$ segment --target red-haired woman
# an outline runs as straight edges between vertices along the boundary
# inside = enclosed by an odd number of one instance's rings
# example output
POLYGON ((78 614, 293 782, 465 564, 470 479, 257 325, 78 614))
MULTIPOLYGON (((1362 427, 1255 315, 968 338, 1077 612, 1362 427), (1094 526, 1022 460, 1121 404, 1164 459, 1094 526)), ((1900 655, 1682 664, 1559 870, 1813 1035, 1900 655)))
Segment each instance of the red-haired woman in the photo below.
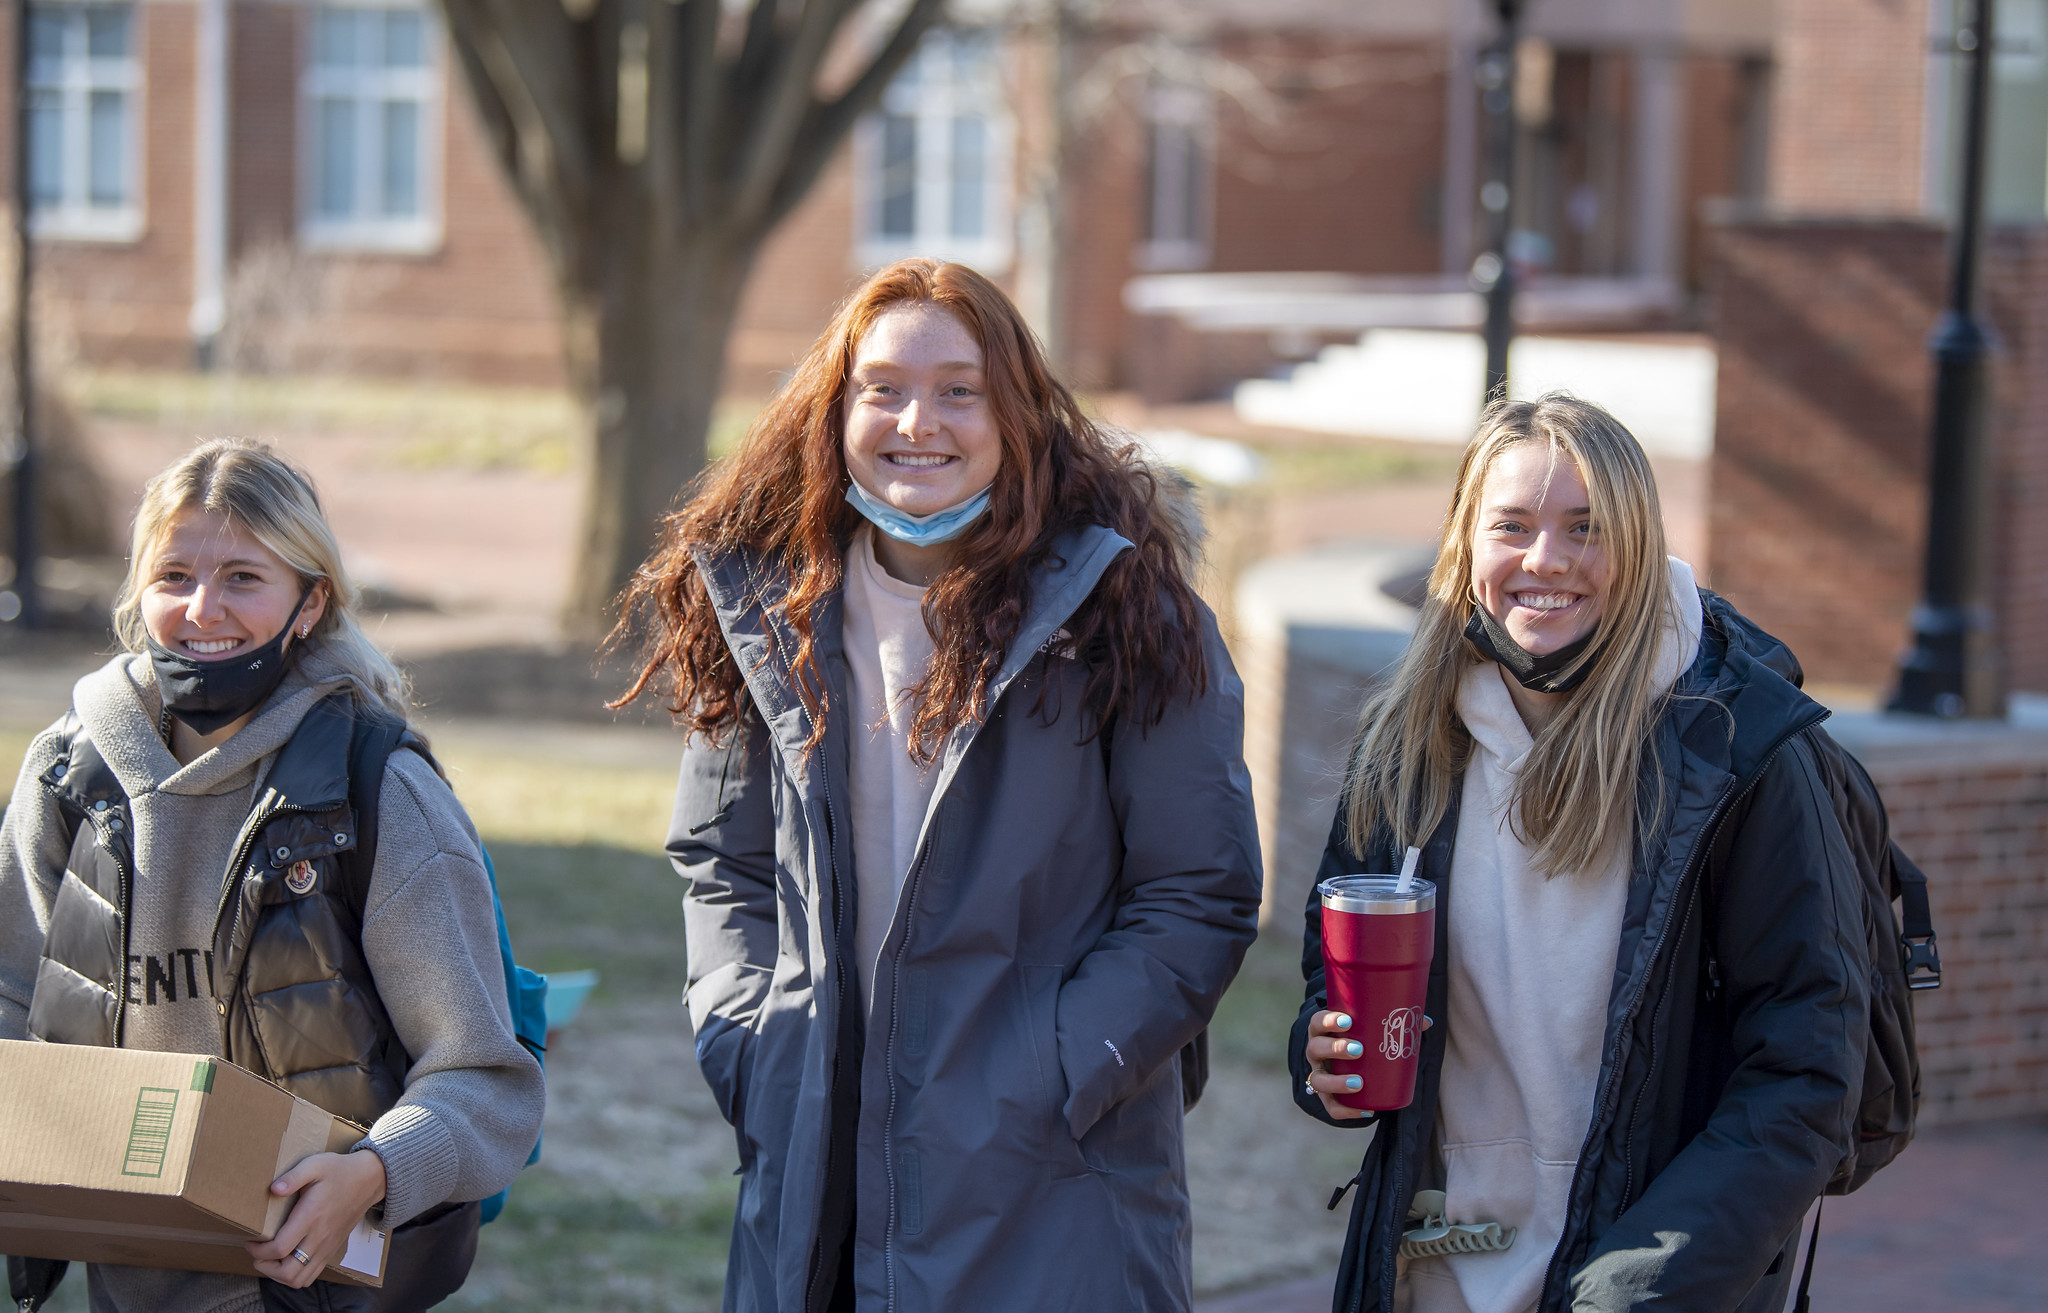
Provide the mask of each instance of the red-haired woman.
POLYGON ((726 1310, 1186 1309, 1190 1302, 1190 1220, 1180 1125, 1198 1038, 1254 934, 1261 876, 1242 743, 1242 688, 1187 574, 1193 543, 1150 471, 1085 418, 1006 296, 962 265, 910 259, 877 272, 841 309, 778 399, 676 515, 629 597, 629 615, 652 639, 637 692, 660 685, 689 731, 668 851, 687 884, 689 1006, 703 1073, 738 1134, 743 1177, 725 1291, 726 1310))

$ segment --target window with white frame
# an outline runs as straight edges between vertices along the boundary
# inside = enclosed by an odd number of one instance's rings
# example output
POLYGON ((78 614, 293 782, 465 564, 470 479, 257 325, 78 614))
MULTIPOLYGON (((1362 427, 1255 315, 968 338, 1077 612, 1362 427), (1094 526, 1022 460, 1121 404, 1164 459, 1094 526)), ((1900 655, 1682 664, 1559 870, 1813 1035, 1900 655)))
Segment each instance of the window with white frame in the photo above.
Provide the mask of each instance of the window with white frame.
POLYGON ((134 240, 141 232, 137 102, 142 84, 135 39, 135 7, 131 4, 42 4, 30 5, 27 113, 30 214, 33 230, 40 235, 106 240, 134 240))
POLYGON ((308 62, 302 81, 302 237, 312 246, 399 250, 430 250, 440 239, 438 179, 440 129, 438 31, 425 9, 417 5, 323 4, 314 8, 308 62))
POLYGON ((885 93, 880 108, 864 123, 856 144, 861 261, 871 266, 914 254, 962 261, 989 272, 1000 272, 1010 261, 1010 122, 1004 105, 997 47, 992 32, 942 29, 929 35, 885 93))
POLYGON ((1150 270, 1187 270, 1205 268, 1210 260, 1209 229, 1211 104, 1208 95, 1197 88, 1171 85, 1153 87, 1147 98, 1145 168, 1142 223, 1143 237, 1136 263, 1150 270))

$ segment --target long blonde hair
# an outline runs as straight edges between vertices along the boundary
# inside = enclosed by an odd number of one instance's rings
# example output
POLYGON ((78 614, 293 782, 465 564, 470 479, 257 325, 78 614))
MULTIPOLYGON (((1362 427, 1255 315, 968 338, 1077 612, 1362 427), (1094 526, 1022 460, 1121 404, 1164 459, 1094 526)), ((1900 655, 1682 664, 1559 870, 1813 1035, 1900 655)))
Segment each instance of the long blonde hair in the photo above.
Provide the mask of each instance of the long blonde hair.
POLYGON ((1476 606, 1472 580, 1473 544, 1485 477, 1499 455, 1518 444, 1540 442, 1578 469, 1588 488, 1593 527, 1613 567, 1604 606, 1588 650, 1591 672, 1540 730, 1517 776, 1509 817, 1516 836, 1532 849, 1534 866, 1550 875, 1598 870, 1631 835, 1638 807, 1638 769, 1664 698, 1654 666, 1666 625, 1674 623, 1663 525, 1655 481, 1646 455, 1629 431, 1603 409, 1555 392, 1536 401, 1499 401, 1488 408, 1464 453, 1418 625, 1393 678, 1366 701, 1345 784, 1352 850, 1363 853, 1376 823, 1386 823, 1399 846, 1420 845, 1442 820, 1473 743, 1455 708, 1463 672, 1482 659, 1463 636, 1476 606))
POLYGON ((177 515, 190 509, 216 514, 251 533, 297 573, 302 590, 324 580, 328 590, 326 609, 305 641, 327 662, 354 678, 386 710, 408 720, 412 696, 408 677, 362 630, 356 618, 362 597, 344 567, 340 548, 309 478, 263 443, 239 439, 218 439, 201 444, 148 482, 134 522, 127 573, 111 614, 115 633, 128 652, 145 652, 148 637, 139 606, 155 554, 177 515))

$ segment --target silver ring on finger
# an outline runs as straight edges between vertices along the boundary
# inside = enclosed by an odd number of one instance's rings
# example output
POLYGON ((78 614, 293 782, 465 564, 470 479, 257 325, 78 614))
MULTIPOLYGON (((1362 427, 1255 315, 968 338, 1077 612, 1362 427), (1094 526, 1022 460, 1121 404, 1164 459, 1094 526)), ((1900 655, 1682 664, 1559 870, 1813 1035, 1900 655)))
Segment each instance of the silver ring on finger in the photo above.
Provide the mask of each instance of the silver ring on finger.
POLYGON ((295 1248, 290 1255, 302 1265, 310 1265, 312 1261, 311 1256, 306 1253, 302 1248, 295 1248))

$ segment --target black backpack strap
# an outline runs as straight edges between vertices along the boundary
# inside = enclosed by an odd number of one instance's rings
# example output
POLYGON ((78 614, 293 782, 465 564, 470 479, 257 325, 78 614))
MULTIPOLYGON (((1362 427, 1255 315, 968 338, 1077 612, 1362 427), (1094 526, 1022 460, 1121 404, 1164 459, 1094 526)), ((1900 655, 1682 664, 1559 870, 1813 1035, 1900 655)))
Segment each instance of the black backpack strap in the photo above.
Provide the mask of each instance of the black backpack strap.
POLYGON ((1893 841, 1889 846, 1888 856, 1901 905, 1901 942, 1907 988, 1914 991, 1939 988, 1943 979, 1928 897, 1926 875, 1893 841))
POLYGON ((347 901, 361 927, 375 866, 379 834, 379 811, 382 787, 390 754, 405 747, 418 752, 439 770, 422 741, 403 721, 379 709, 370 708, 358 701, 348 756, 348 799, 356 815, 356 845, 337 855, 347 901))
POLYGON ((1793 1307, 1793 1313, 1810 1313, 1810 1289, 1821 1222, 1821 1212, 1824 1201, 1824 1196, 1816 1200, 1813 1228, 1810 1237, 1802 1273, 1793 1307))
POLYGON ((9 1256, 6 1261, 10 1297, 13 1307, 24 1313, 36 1313, 53 1294, 65 1275, 68 1265, 66 1261, 9 1256))

